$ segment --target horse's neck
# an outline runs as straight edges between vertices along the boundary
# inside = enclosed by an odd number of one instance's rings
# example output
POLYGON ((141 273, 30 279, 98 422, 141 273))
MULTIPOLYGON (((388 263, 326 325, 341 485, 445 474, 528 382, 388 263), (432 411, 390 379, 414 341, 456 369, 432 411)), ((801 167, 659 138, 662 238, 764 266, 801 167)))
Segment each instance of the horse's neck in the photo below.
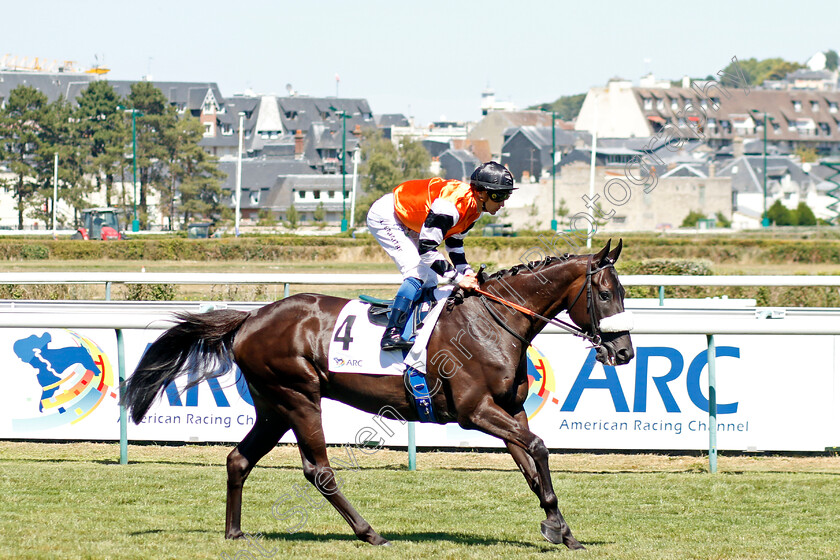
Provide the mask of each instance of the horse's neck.
POLYGON ((575 297, 575 293, 571 293, 574 285, 579 288, 575 280, 582 275, 586 262, 580 257, 572 257, 564 260, 559 259, 542 266, 537 265, 526 268, 515 274, 506 274, 488 281, 487 290, 494 294, 524 306, 540 314, 552 316, 561 311, 570 303, 570 299, 575 297))

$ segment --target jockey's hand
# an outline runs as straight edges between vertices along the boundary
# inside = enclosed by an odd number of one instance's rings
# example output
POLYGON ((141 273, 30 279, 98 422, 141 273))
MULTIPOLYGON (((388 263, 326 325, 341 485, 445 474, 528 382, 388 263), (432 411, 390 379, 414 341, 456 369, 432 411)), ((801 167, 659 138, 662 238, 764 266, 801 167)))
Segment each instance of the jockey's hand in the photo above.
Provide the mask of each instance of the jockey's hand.
POLYGON ((472 290, 480 287, 475 272, 471 271, 465 274, 463 279, 458 283, 458 286, 465 290, 472 290))

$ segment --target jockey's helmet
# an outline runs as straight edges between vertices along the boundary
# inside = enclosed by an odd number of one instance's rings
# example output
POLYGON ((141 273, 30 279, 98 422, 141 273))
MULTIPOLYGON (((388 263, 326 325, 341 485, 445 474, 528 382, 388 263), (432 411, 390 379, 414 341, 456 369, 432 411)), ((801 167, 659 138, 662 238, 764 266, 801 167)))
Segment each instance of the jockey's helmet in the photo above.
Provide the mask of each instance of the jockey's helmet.
POLYGON ((498 191, 511 191, 515 189, 513 176, 507 168, 493 160, 479 165, 472 174, 470 180, 470 185, 477 190, 498 191))

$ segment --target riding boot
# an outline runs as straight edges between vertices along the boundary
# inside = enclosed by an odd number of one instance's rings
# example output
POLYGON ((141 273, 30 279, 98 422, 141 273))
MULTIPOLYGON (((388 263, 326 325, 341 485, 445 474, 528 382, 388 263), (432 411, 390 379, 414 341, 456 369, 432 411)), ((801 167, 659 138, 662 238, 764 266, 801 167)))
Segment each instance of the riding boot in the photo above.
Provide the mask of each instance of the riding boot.
POLYGON ((380 343, 381 349, 387 351, 409 349, 412 347, 413 343, 402 338, 402 333, 409 315, 407 311, 400 310, 395 307, 391 310, 388 324, 382 338, 380 343))
POLYGON ((422 281, 418 278, 410 277, 405 279, 397 293, 389 317, 389 321, 380 344, 382 350, 397 350, 410 349, 413 343, 402 338, 401 334, 407 321, 411 307, 415 301, 419 298, 422 281))

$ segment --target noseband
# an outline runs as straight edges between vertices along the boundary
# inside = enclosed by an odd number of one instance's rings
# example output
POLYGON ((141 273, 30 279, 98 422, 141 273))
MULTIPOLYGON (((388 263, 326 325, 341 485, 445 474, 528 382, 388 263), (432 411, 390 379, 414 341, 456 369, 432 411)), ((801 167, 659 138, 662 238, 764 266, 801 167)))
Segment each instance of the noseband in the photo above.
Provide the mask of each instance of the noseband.
MULTIPOLYGON (((592 283, 594 279, 594 275, 608 268, 614 268, 614 263, 607 259, 608 264, 592 269, 592 256, 590 255, 587 262, 586 279, 577 295, 567 309, 571 310, 586 289, 587 296, 587 307, 590 319, 592 334, 574 325, 558 319, 545 317, 526 308, 497 296, 479 288, 474 290, 481 295, 508 306, 527 315, 559 327, 575 335, 590 341, 594 348, 600 348, 602 339, 599 325, 600 321, 597 316, 592 295, 592 283)), ((531 343, 508 326, 488 303, 484 297, 482 303, 494 319, 511 334, 527 345, 531 343)))

